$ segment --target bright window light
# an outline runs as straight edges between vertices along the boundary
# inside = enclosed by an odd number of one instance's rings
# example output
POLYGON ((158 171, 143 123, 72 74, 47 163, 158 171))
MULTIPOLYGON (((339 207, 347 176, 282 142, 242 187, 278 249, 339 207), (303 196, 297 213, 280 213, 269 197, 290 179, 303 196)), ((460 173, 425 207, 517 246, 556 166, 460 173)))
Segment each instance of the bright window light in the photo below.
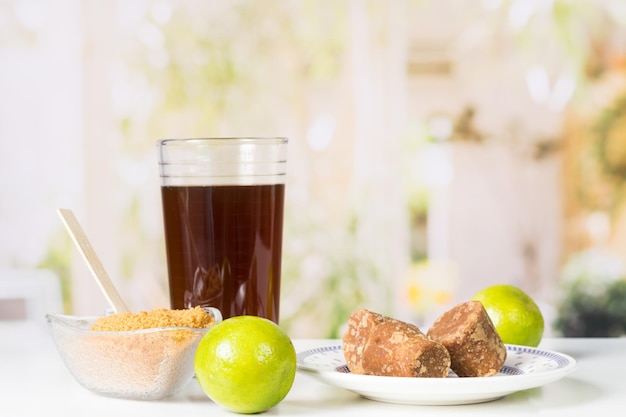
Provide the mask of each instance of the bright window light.
POLYGON ((326 150, 331 143, 335 134, 336 124, 335 117, 330 114, 322 114, 316 118, 309 128, 307 134, 307 141, 311 149, 318 151, 326 150))
POLYGON ((528 71, 526 79, 528 89, 532 99, 537 103, 541 103, 545 102, 548 98, 550 94, 550 89, 548 75, 544 67, 533 67, 528 71))

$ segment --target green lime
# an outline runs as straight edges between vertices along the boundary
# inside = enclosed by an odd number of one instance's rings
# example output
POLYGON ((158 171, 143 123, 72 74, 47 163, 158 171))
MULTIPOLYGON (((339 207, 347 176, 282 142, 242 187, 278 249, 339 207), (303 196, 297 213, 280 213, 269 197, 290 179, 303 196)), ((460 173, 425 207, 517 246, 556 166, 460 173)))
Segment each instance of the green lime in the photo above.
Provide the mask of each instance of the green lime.
POLYGON ((273 322, 264 318, 253 316, 236 316, 227 319, 210 328, 200 341, 194 359, 194 368, 198 382, 209 398, 222 407, 237 413, 247 414, 263 412, 278 404, 286 397, 294 382, 296 370, 296 353, 292 342, 288 335, 273 322))
POLYGON ((530 346, 534 347, 538 346, 542 338, 544 330, 544 318, 538 306, 530 296, 519 288, 512 285, 500 284, 485 288, 476 293, 471 299, 481 301, 504 344, 512 344, 530 346))

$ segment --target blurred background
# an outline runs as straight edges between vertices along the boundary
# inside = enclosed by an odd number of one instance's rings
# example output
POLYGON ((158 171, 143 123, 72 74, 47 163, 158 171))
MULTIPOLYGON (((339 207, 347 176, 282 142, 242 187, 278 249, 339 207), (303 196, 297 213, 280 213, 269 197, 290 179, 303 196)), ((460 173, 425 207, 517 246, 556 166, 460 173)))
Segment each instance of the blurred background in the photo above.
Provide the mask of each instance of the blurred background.
POLYGON ((281 325, 295 337, 337 337, 350 311, 361 306, 424 325, 457 302, 464 301, 485 286, 503 282, 519 286, 536 299, 547 319, 546 335, 619 336, 626 333, 626 212, 623 189, 626 177, 626 2, 615 0, 393 0, 233 0, 229 1, 155 0, 0 0, 0 271, 0 278, 14 279, 9 271, 48 271, 58 278, 64 313, 98 315, 108 307, 55 211, 59 206, 73 209, 109 274, 132 310, 169 306, 158 172, 155 143, 160 138, 226 136, 287 136, 290 140, 284 240, 281 325))

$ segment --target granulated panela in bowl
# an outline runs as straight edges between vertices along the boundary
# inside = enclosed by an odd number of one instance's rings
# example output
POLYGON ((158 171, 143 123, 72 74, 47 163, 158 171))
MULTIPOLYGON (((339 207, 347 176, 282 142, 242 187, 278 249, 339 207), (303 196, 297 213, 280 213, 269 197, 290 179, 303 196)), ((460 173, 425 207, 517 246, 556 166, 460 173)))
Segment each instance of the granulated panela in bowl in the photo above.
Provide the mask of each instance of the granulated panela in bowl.
POLYGON ((215 323, 215 318, 209 313, 199 306, 190 309, 174 310, 159 308, 147 312, 143 311, 136 313, 127 312, 115 314, 98 318, 91 326, 91 330, 98 331, 127 331, 156 328, 169 327, 180 327, 207 328, 211 326, 215 323))
POLYGON ((200 307, 186 310, 155 309, 149 312, 123 313, 91 319, 49 315, 48 319, 59 351, 70 371, 83 386, 97 393, 118 397, 138 399, 158 399, 172 395, 193 377, 193 360, 198 343, 207 330, 216 322, 215 317, 200 307))

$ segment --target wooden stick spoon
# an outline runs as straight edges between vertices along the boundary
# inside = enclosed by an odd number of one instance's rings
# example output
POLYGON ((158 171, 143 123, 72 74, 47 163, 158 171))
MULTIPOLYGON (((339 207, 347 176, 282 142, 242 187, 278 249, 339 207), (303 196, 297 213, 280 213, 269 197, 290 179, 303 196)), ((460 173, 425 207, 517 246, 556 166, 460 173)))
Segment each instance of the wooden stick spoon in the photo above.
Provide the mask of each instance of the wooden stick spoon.
POLYGON ((111 305, 115 313, 127 312, 128 310, 97 255, 91 245, 85 233, 71 210, 60 207, 57 211, 73 240, 87 264, 91 272, 108 301, 111 305))

